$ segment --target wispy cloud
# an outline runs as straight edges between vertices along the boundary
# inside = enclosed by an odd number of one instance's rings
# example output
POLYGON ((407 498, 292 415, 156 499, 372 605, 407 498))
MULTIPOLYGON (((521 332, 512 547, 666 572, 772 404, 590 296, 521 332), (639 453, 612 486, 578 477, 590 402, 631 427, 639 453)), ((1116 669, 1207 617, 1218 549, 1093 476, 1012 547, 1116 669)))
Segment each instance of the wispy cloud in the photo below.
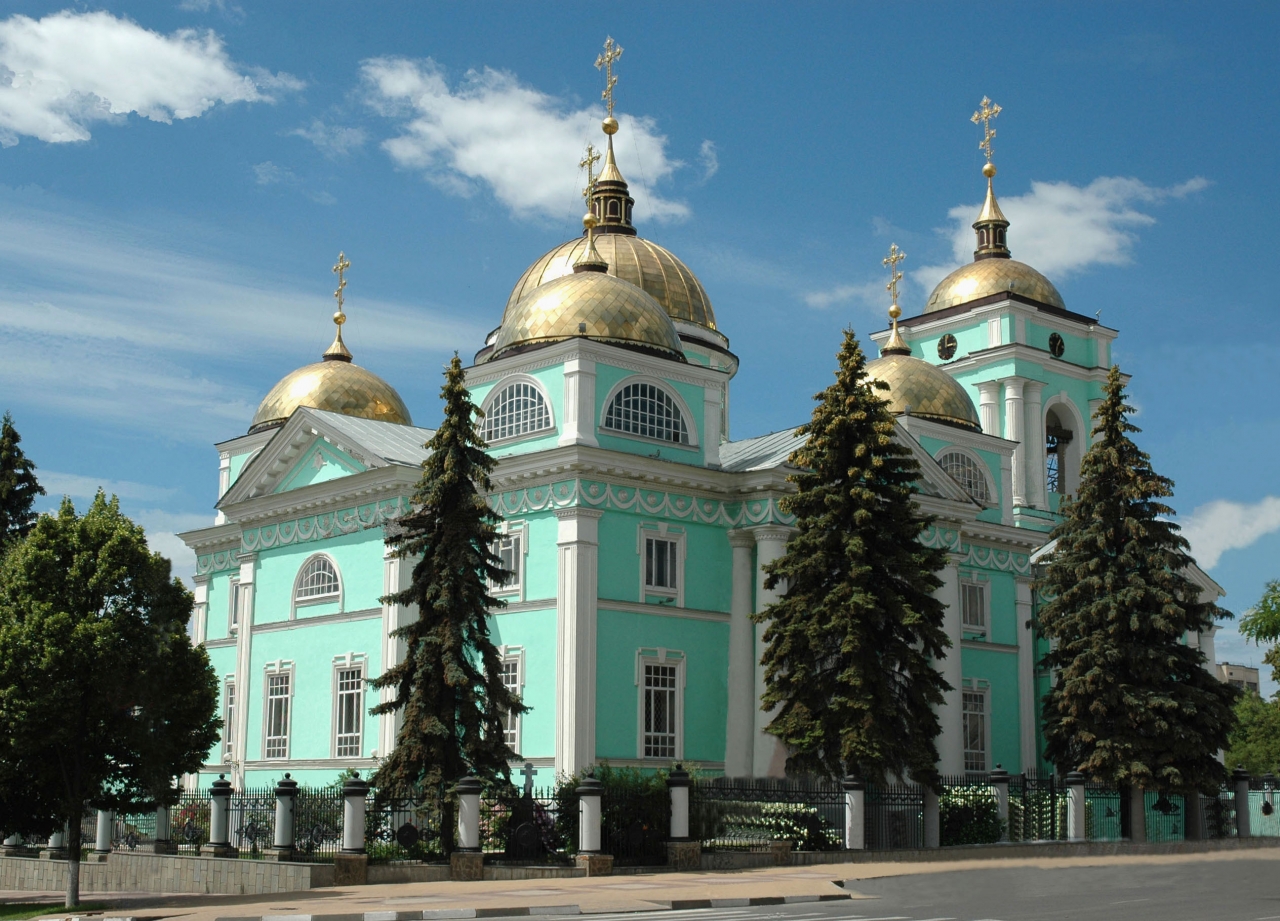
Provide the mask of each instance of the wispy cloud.
POLYGON ((884 305, 886 296, 884 286, 876 282, 868 282, 863 284, 842 284, 823 290, 806 293, 803 297, 806 304, 813 308, 824 309, 851 302, 856 302, 866 306, 884 305))
POLYGON ((287 167, 280 166, 269 160, 252 166, 252 168, 258 185, 266 186, 280 184, 296 188, 312 201, 324 205, 334 205, 338 200, 327 191, 310 188, 304 180, 287 167))
POLYGON ((170 497, 176 493, 175 489, 128 481, 106 480, 94 477, 40 469, 37 475, 49 498, 67 495, 75 499, 92 498, 100 488, 108 495, 116 495, 122 499, 154 501, 170 497))
POLYGON ((1241 503, 1224 500, 1216 500, 1197 507, 1190 515, 1179 521, 1183 534, 1191 544, 1193 554, 1201 568, 1210 569, 1217 565, 1222 555, 1231 550, 1247 548, 1263 537, 1280 529, 1280 497, 1268 496, 1255 503, 1241 503))
MULTIPOLYGON (((601 111, 595 108, 573 109, 564 101, 519 82, 514 74, 488 69, 469 72, 452 87, 435 61, 387 57, 366 60, 362 66, 366 102, 378 113, 396 121, 402 132, 381 145, 398 165, 419 171, 449 194, 467 196, 483 185, 516 215, 538 214, 556 218, 574 218, 581 210, 577 164, 588 141, 599 145, 601 111)), ((687 218, 689 210, 686 204, 661 197, 653 190, 682 164, 666 155, 667 138, 657 132, 653 119, 616 114, 622 128, 615 141, 620 165, 631 186, 639 213, 662 221, 687 218)))
POLYGON ((703 170, 701 181, 705 183, 711 179, 719 171, 719 164, 717 148, 714 142, 710 140, 704 140, 701 145, 699 153, 699 162, 703 170))
POLYGON ((345 157, 355 150, 363 146, 367 138, 366 132, 362 128, 327 124, 319 119, 313 119, 310 125, 292 130, 288 134, 306 139, 327 156, 334 158, 345 157))
POLYGON ((53 143, 89 140, 91 123, 119 121, 131 113, 159 122, 198 117, 218 103, 271 102, 272 92, 301 87, 301 82, 286 74, 246 73, 231 61, 218 35, 185 28, 166 36, 105 12, 78 13, 67 10, 37 20, 18 14, 0 22, 0 145, 13 146, 23 135, 53 143))
MULTIPOLYGON (((1009 244, 1015 258, 1031 265, 1052 278, 1060 279, 1095 265, 1123 265, 1130 262, 1137 237, 1136 230, 1156 223, 1146 208, 1208 188, 1209 182, 1200 176, 1169 188, 1153 187, 1133 178, 1099 177, 1085 187, 1063 182, 1034 182, 1026 195, 1000 198, 1000 204, 1010 222, 1009 244)), ((953 225, 944 231, 952 239, 953 263, 923 266, 909 275, 927 292, 951 270, 970 260, 975 243, 971 224, 981 205, 959 205, 948 212, 953 225)))

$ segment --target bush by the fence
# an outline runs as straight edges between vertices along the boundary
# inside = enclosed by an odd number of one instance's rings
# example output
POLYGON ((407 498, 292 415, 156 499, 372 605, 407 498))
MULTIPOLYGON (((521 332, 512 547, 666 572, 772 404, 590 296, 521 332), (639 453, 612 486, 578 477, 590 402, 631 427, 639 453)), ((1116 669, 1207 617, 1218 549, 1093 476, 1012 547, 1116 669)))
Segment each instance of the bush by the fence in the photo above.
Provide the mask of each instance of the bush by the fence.
POLYGON ((993 798, 962 793, 947 792, 939 799, 940 845, 946 846, 995 843, 1001 839, 1004 827, 998 813, 997 804, 993 798))

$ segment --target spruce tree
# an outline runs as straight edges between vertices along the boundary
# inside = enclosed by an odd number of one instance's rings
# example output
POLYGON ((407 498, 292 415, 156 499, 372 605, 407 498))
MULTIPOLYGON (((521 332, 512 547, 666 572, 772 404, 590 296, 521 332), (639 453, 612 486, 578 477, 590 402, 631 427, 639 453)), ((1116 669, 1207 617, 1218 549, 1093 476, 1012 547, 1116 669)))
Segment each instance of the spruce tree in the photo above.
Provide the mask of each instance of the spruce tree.
POLYGON ((789 771, 858 776, 880 784, 898 775, 936 786, 938 720, 935 711, 949 687, 932 662, 948 654, 950 643, 943 629, 944 605, 932 594, 942 583, 935 573, 947 563, 944 551, 924 546, 920 537, 930 523, 913 499, 920 470, 909 449, 895 439, 895 420, 880 394, 888 386, 867 376, 865 357, 852 330, 845 330, 835 383, 818 395, 811 421, 798 430, 808 440, 792 454, 790 462, 802 471, 790 477, 798 491, 780 502, 783 510, 795 516, 797 528, 784 555, 767 567, 767 587, 785 584, 784 596, 755 617, 764 624, 766 684, 763 708, 778 708, 767 730, 789 746, 789 771))
POLYGON ((1128 436, 1140 430, 1131 424, 1119 368, 1112 366, 1093 430, 1094 441, 1082 464, 1078 497, 1063 509, 1064 518, 1051 535, 1057 542, 1039 589, 1051 599, 1038 614, 1039 632, 1054 644, 1042 663, 1059 676, 1044 701, 1046 757, 1063 771, 1079 770, 1097 782, 1145 790, 1214 792, 1226 775, 1215 755, 1225 747, 1235 721, 1232 706, 1238 693, 1204 668, 1204 654, 1184 642, 1187 633, 1207 631, 1228 614, 1214 604, 1200 602, 1200 589, 1187 575, 1189 545, 1170 518, 1174 513, 1162 500, 1172 495, 1173 482, 1155 473, 1149 459, 1128 436))
POLYGON ((23 537, 30 532, 37 516, 33 509, 36 497, 45 494, 35 475, 36 466, 24 453, 19 446, 21 437, 14 426, 11 414, 6 412, 0 424, 0 553, 16 539, 23 537))
POLYGON ((514 755, 504 742, 503 715, 528 709, 502 682, 500 657, 489 635, 489 612, 503 604, 491 595, 488 587, 509 575, 492 549, 501 517, 489 508, 483 495, 491 489, 489 475, 495 465, 475 425, 480 410, 471 402, 460 361, 455 355, 446 371, 442 395, 446 407, 440 427, 426 445, 430 452, 412 500, 413 510, 402 517, 386 540, 399 558, 415 560, 411 586, 383 601, 417 607, 418 619, 392 632, 407 645, 405 658, 373 682, 374 688, 393 688, 396 697, 373 708, 373 714, 404 713, 396 744, 373 777, 380 797, 394 801, 415 798, 473 772, 483 780, 509 780, 508 759, 514 755))

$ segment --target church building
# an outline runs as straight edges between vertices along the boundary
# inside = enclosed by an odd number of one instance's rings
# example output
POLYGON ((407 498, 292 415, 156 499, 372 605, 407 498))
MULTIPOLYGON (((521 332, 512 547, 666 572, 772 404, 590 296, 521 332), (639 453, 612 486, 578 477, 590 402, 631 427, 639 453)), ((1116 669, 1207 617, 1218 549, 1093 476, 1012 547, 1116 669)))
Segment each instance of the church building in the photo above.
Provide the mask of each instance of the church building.
MULTIPOLYGON (((574 772, 592 764, 665 768, 678 761, 729 776, 781 776, 787 754, 764 729, 761 630, 750 618, 778 596, 764 586, 764 566, 783 554, 793 522, 778 506, 787 493, 794 429, 742 438, 731 432, 731 388, 740 364, 697 275, 670 250, 638 235, 629 188, 614 156, 611 80, 603 171, 590 184, 586 231, 536 259, 515 283, 498 325, 481 345, 466 376, 496 467, 489 503, 503 518, 498 552, 513 576, 492 591, 507 603, 491 617, 506 680, 531 709, 505 726, 513 759, 549 772, 574 772)), ((408 508, 431 431, 416 426, 393 386, 355 363, 342 338, 345 260, 340 257, 338 333, 322 360, 289 373, 267 394, 244 433, 221 441, 216 524, 182 536, 197 555, 195 640, 206 647, 220 680, 225 729, 199 783, 225 772, 239 785, 266 785, 288 771, 303 784, 328 784, 344 769, 372 770, 396 743, 395 719, 368 715, 379 698, 366 684, 405 654, 389 633, 417 612, 378 599, 407 585, 412 565, 386 554, 385 527, 408 508)), ((887 383, 899 439, 921 464, 918 503, 935 521, 922 539, 949 552, 940 590, 953 649, 937 666, 952 687, 941 710, 940 769, 945 774, 1043 768, 1039 702, 1051 678, 1036 665, 1045 648, 1033 633, 1033 569, 1064 498, 1075 490, 1117 332, 1067 305, 1049 278, 1011 256, 1007 222, 995 197, 987 130, 986 199, 975 223, 975 258, 940 281, 917 315, 901 318, 895 301, 890 328, 871 337, 881 352, 868 373, 887 383)), ((1212 635, 1187 637, 1214 662, 1212 635)), ((1193 574, 1210 598, 1223 591, 1198 569, 1193 574)), ((983 100, 982 125, 998 111, 983 100)), ((886 262, 897 279, 897 249, 886 262)))

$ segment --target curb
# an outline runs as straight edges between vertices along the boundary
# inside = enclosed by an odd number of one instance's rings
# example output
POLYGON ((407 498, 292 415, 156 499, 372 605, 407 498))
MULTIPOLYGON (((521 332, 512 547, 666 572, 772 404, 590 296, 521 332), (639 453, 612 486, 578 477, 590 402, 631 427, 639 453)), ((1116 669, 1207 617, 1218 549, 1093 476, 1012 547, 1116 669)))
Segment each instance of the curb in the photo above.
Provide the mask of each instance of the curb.
MULTIPOLYGON (((416 911, 380 911, 344 914, 288 914, 253 916, 219 916, 215 921, 449 921, 453 919, 472 919, 586 914, 578 904, 440 909, 416 911)), ((808 903, 849 900, 853 897, 848 893, 742 898, 665 900, 653 900, 653 908, 646 908, 607 912, 611 914, 645 914, 653 912, 808 903)), ((136 921, 131 918, 110 918, 101 921, 136 921)))

